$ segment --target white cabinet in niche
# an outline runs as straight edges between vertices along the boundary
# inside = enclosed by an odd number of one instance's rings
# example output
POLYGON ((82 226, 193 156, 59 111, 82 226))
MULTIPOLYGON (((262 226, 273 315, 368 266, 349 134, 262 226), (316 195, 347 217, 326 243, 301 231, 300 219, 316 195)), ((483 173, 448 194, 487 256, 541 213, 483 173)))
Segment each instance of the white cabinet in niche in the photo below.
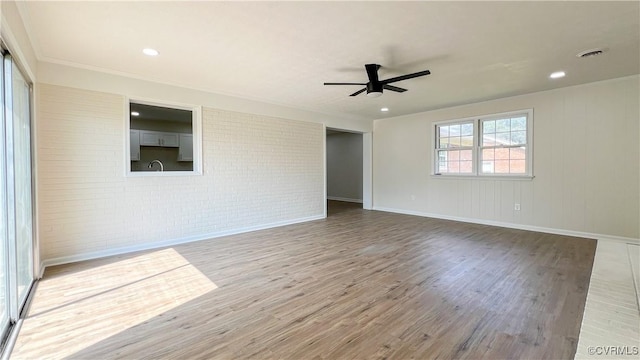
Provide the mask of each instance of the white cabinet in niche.
POLYGON ((179 134, 175 133, 162 133, 161 136, 161 143, 163 147, 179 147, 179 134))
POLYGON ((190 134, 179 134, 179 144, 178 161, 193 161, 193 136, 190 134))
POLYGON ((159 132, 151 131, 140 131, 140 145, 143 146, 160 146, 160 139, 159 132))
POLYGON ((130 130, 130 160, 133 161, 139 161, 140 159, 140 131, 138 130, 130 130))
POLYGON ((172 147, 179 147, 178 133, 169 133, 154 131, 140 130, 140 146, 149 146, 172 147))

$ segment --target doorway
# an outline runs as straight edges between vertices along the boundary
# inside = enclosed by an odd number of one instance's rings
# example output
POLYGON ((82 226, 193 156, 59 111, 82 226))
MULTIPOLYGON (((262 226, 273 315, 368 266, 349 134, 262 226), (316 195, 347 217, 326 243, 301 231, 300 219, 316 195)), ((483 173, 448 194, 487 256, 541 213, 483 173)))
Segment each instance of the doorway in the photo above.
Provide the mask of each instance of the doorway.
POLYGON ((327 211, 328 216, 340 209, 344 210, 352 208, 362 209, 364 196, 365 183, 363 175, 366 161, 364 159, 364 135, 361 133, 351 132, 330 128, 326 128, 326 177, 327 211))

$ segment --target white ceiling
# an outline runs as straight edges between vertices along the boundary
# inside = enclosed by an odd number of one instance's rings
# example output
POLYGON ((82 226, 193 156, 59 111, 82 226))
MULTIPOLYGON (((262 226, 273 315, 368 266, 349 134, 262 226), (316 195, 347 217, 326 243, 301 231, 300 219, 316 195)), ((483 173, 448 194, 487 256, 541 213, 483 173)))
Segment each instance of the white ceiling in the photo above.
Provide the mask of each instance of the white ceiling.
POLYGON ((327 113, 369 119, 399 115, 635 74, 640 72, 640 2, 368 2, 147 2, 68 2, 25 2, 19 7, 40 60, 127 74, 140 78, 327 113), (410 90, 402 94, 386 91, 382 97, 374 99, 365 96, 349 97, 359 87, 343 86, 323 86, 323 82, 367 82, 364 63, 381 63, 380 78, 385 78, 428 69, 432 75, 393 84, 410 90), (603 55, 585 59, 576 58, 577 52, 598 47, 610 49, 603 55), (161 54, 153 59, 140 51, 146 47, 156 48, 161 54), (568 74, 564 79, 550 80, 548 74, 562 69, 568 74), (389 113, 380 113, 380 107, 390 107, 389 113))

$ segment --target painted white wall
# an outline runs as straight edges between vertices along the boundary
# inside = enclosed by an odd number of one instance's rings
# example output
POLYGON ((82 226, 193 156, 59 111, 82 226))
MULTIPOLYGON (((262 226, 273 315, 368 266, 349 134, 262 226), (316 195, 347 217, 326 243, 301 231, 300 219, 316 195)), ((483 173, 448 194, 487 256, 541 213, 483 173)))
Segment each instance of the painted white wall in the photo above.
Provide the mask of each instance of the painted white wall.
POLYGON ((506 225, 638 239, 640 235, 640 76, 634 76, 594 83, 394 118, 374 121, 374 208, 432 216, 506 225), (448 179, 430 175, 432 167, 432 123, 439 121, 496 113, 534 108, 534 180, 448 179), (514 211, 514 203, 521 203, 521 211, 514 211))
POLYGON ((25 74, 32 82, 36 82, 37 70, 37 58, 19 12, 19 4, 14 1, 4 0, 0 2, 0 35, 7 45, 12 54, 26 74, 25 74))
POLYGON ((354 133, 341 132, 328 134, 326 140, 327 162, 327 197, 331 199, 358 202, 362 202, 363 190, 363 135, 354 133))
POLYGON ((40 237, 43 258, 46 264, 58 263, 226 234, 324 217, 324 126, 318 123, 291 120, 210 108, 203 108, 203 175, 162 177, 124 177, 125 96, 39 83, 37 108, 38 118, 37 147, 40 153, 37 164, 39 170, 38 189, 39 193, 40 237))

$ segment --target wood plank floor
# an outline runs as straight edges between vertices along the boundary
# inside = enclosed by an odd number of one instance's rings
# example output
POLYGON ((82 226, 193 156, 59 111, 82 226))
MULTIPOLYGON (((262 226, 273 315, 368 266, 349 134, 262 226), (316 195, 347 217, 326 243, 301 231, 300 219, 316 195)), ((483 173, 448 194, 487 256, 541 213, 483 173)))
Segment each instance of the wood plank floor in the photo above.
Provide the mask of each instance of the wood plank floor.
POLYGON ((121 358, 178 359, 244 358, 334 359, 353 358, 408 359, 572 359, 574 355, 597 241, 577 238, 358 209, 351 204, 331 202, 327 219, 110 258, 48 268, 39 286, 13 353, 12 359, 59 358, 103 359, 121 358))

